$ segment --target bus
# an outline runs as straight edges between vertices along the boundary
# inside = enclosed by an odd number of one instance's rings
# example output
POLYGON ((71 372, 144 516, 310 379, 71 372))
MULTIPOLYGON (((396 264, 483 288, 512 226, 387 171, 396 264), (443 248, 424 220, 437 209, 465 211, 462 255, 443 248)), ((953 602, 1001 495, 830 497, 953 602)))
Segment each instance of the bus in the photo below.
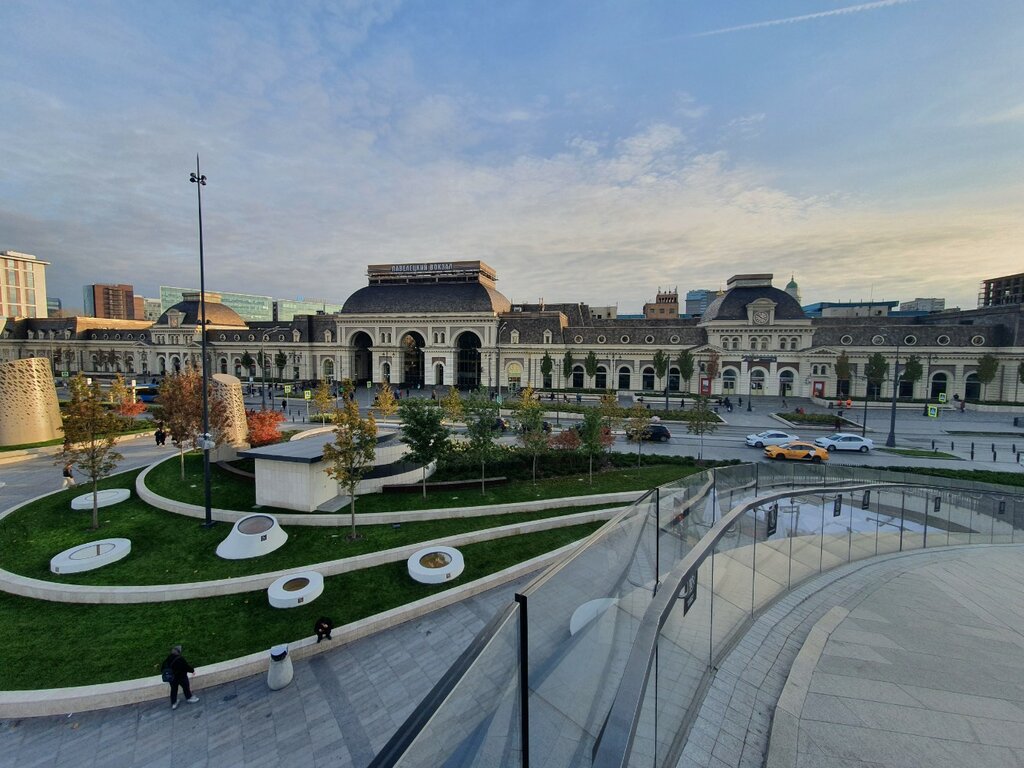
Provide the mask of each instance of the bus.
POLYGON ((156 399, 159 393, 159 389, 157 386, 147 385, 141 385, 134 388, 136 399, 141 402, 146 403, 153 403, 156 399))

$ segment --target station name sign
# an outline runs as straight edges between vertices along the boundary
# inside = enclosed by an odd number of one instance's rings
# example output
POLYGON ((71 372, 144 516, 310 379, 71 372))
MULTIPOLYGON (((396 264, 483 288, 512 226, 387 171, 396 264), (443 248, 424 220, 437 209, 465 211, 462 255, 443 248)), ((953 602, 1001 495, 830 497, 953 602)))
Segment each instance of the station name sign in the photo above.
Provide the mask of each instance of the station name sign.
POLYGON ((390 269, 391 273, 427 272, 450 271, 454 269, 454 262, 439 262, 437 263, 426 263, 398 264, 390 265, 390 269))

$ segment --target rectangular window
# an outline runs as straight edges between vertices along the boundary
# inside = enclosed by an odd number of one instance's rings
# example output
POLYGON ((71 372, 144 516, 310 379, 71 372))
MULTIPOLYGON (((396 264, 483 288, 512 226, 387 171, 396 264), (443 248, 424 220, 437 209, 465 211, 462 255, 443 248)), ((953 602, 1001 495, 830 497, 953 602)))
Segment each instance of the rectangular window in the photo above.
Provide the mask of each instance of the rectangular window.
POLYGON ((25 272, 25 283, 24 283, 27 287, 34 288, 34 270, 30 269, 26 269, 25 272))

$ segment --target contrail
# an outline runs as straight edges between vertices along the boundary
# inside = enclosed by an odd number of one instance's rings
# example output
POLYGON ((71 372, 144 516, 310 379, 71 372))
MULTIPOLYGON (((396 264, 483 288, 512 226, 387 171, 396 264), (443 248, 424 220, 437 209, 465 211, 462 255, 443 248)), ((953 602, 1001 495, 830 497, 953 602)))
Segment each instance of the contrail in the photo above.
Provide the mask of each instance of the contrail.
POLYGON ((917 0, 879 0, 875 1, 821 12, 800 15, 781 19, 770 20, 697 33, 689 36, 695 38, 724 34, 734 32, 795 23, 835 16, 852 14, 875 9, 917 2, 917 0))

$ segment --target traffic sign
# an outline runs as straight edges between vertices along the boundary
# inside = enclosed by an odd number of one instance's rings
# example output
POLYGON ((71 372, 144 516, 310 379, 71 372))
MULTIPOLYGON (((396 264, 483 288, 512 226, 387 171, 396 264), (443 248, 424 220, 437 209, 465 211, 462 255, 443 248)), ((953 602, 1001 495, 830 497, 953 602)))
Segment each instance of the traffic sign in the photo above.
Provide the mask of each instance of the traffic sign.
POLYGON ((287 395, 291 394, 292 390, 292 385, 290 384, 285 384, 283 388, 284 394, 287 395))
POLYGON ((312 395, 312 391, 308 389, 307 389, 303 391, 303 393, 304 399, 308 401, 311 400, 312 395))
POLYGON ((928 416, 931 418, 938 418, 939 412, 938 406, 929 405, 927 411, 928 409, 928 416))
POLYGON ((947 401, 947 397, 946 393, 942 392, 944 393, 939 393, 938 398, 939 403, 944 405, 947 401))

